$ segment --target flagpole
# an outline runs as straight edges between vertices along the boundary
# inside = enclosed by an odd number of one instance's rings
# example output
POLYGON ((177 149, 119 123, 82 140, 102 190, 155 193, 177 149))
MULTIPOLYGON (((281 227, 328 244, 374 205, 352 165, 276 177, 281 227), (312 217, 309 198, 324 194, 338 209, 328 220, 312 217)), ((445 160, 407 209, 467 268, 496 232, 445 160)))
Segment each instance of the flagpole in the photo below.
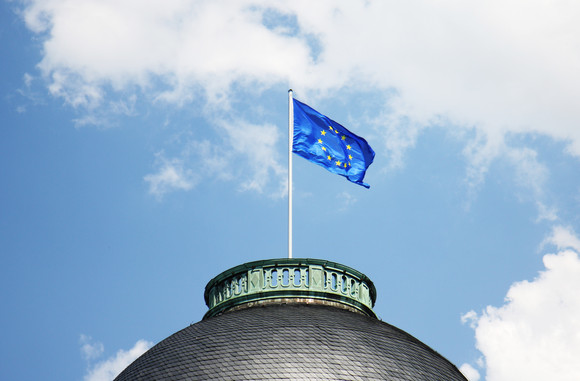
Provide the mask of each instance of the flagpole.
POLYGON ((289 113, 288 132, 288 258, 292 258, 292 187, 292 162, 293 140, 294 121, 293 108, 293 92, 291 88, 288 92, 288 102, 289 100, 288 109, 289 113))

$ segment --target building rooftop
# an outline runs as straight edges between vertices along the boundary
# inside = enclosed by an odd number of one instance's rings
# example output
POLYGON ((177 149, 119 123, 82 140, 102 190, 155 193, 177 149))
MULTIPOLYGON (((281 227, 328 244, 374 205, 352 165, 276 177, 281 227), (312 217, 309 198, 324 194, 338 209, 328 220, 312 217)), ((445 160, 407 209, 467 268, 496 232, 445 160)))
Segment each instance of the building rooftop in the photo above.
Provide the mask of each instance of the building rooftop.
POLYGON ((376 294, 371 281, 362 274, 340 264, 316 260, 293 259, 252 262, 222 273, 207 284, 205 296, 210 309, 202 321, 191 325, 160 342, 135 361, 117 377, 116 381, 139 380, 445 380, 466 380, 455 366, 436 352, 409 334, 376 318, 371 308, 376 294), (255 278, 260 281, 251 286, 252 274, 263 274, 255 278), (320 285, 313 277, 319 275, 323 281, 320 285), (310 286, 319 288, 316 292, 310 286), (319 269, 322 273, 314 275, 319 269))

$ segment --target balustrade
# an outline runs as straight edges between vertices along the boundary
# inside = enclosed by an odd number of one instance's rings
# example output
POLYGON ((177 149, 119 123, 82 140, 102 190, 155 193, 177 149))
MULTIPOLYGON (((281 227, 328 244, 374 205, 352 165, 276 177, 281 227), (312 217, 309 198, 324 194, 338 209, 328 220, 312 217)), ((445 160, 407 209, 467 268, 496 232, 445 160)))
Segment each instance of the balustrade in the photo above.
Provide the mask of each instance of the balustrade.
POLYGON ((253 262, 236 267, 219 275, 207 284, 206 291, 206 302, 212 315, 223 306, 229 307, 249 301, 276 298, 303 297, 332 300, 351 305, 356 308, 367 311, 372 311, 376 295, 374 286, 368 278, 357 271, 342 265, 326 261, 311 259, 279 259, 253 262))

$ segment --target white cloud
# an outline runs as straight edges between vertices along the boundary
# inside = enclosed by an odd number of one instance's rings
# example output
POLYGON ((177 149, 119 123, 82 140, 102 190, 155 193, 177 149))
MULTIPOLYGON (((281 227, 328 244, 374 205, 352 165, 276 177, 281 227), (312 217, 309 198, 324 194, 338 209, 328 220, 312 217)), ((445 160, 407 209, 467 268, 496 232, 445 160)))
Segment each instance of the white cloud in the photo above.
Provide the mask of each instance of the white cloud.
POLYGON ((232 150, 220 145, 212 144, 209 140, 198 141, 194 140, 187 143, 186 148, 183 152, 182 155, 184 161, 198 163, 200 171, 204 177, 211 178, 215 178, 219 180, 232 180, 235 176, 230 165, 233 160, 232 150))
POLYGON ((505 303, 502 307, 488 306, 480 315, 471 311, 462 317, 463 322, 470 321, 475 331, 476 345, 485 358, 486 381, 496 381, 524 379, 529 381, 542 380, 580 380, 580 318, 580 297, 580 259, 578 255, 580 241, 571 230, 561 227, 555 227, 552 234, 546 241, 558 247, 559 251, 554 254, 546 254, 543 258, 545 269, 532 281, 523 281, 512 284, 506 296, 505 303))
POLYGON ((154 76, 169 85, 169 90, 153 89, 158 95, 170 100, 177 100, 197 87, 202 87, 209 98, 218 97, 235 81, 246 80, 269 84, 285 78, 289 70, 305 72, 308 61, 308 52, 303 42, 271 31, 261 24, 260 1, 214 1, 210 2, 175 0, 160 2, 144 2, 133 0, 114 1, 76 0, 54 0, 50 1, 31 1, 24 12, 26 23, 30 29, 39 33, 51 32, 44 44, 44 56, 40 64, 41 71, 52 81, 51 92, 65 99, 74 106, 98 104, 101 100, 100 87, 110 84, 116 91, 136 85, 148 89, 154 76))
POLYGON ((23 80, 26 87, 30 87, 33 81, 33 76, 28 73, 25 73, 23 76, 23 80))
POLYGON ((472 198, 484 181, 487 173, 492 162, 500 156, 506 149, 503 136, 487 134, 483 131, 477 131, 475 137, 468 142, 463 151, 463 154, 466 158, 468 162, 466 178, 466 185, 468 189, 469 200, 467 200, 466 207, 469 207, 472 198))
POLYGON ((158 164, 157 162, 158 169, 156 173, 145 175, 144 180, 149 183, 149 192, 159 198, 161 198, 168 192, 176 190, 188 190, 194 187, 197 182, 196 175, 190 170, 184 167, 184 163, 180 158, 166 159, 162 153, 158 153, 157 158, 158 164))
MULTIPOLYGON (((580 113, 577 106, 580 100, 580 24, 573 15, 580 13, 580 3, 563 0, 492 0, 484 2, 410 0, 406 1, 293 1, 241 0, 143 2, 136 0, 32 0, 24 4, 24 18, 29 28, 44 37, 43 56, 39 66, 51 93, 73 106, 93 110, 99 107, 109 107, 108 93, 136 95, 148 101, 180 105, 185 102, 202 101, 217 107, 229 107, 232 87, 238 83, 256 91, 289 84, 306 95, 328 96, 340 89, 385 94, 384 116, 375 122, 391 167, 401 167, 405 150, 413 147, 421 131, 428 126, 446 126, 453 133, 472 137, 463 152, 468 162, 466 184, 473 194, 484 181, 492 161, 501 157, 512 160, 520 182, 531 189, 538 198, 545 177, 540 159, 526 147, 510 147, 505 136, 542 135, 565 143, 567 153, 580 157, 580 113)), ((268 175, 281 173, 278 162, 268 162, 266 170, 259 170, 243 187, 261 191, 268 175)), ((257 153, 242 149, 250 162, 255 162, 257 153)), ((248 128, 249 135, 255 132, 253 123, 242 123, 238 128, 248 128)))
POLYGON ((404 166, 404 155, 407 150, 414 147, 417 139, 420 134, 427 126, 411 119, 401 108, 392 105, 398 101, 397 99, 390 99, 381 113, 370 121, 382 139, 384 145, 382 150, 389 159, 388 169, 396 169, 404 166))
POLYGON ((252 190, 262 193, 265 189, 270 178, 278 179, 278 184, 276 191, 271 194, 276 197, 284 197, 287 193, 287 169, 279 163, 280 154, 276 148, 276 143, 280 140, 280 135, 276 126, 267 124, 263 125, 257 125, 244 122, 239 120, 235 122, 231 122, 222 120, 219 124, 222 130, 226 132, 228 139, 228 146, 238 155, 246 158, 252 173, 248 179, 242 183, 242 190, 252 190))
POLYGON ((461 321, 463 324, 468 323, 469 323, 471 328, 476 328, 477 314, 475 311, 472 310, 466 313, 461 316, 461 321))
POLYGON ((219 133, 221 141, 214 143, 208 140, 196 140, 186 136, 179 139, 180 143, 184 147, 179 154, 168 160, 163 152, 157 154, 156 167, 156 172, 145 176, 144 180, 149 183, 149 192, 160 198, 171 191, 191 189, 203 180, 228 180, 236 179, 242 181, 239 190, 263 193, 275 198, 284 197, 287 193, 287 169, 279 163, 280 155, 276 146, 280 139, 280 135, 276 126, 268 124, 259 125, 248 123, 242 120, 232 121, 216 118, 215 123, 219 133))
POLYGON ((460 368, 461 373, 470 381, 479 381, 480 377, 480 375, 478 371, 473 367, 469 364, 465 363, 467 364, 463 364, 460 368))
POLYGON ((108 359, 95 364, 91 369, 90 368, 84 378, 85 381, 110 381, 112 380, 131 363, 149 349, 153 344, 144 340, 138 340, 132 348, 127 351, 123 350, 119 350, 115 355, 108 359))
POLYGON ((555 226, 553 229, 552 234, 543 241, 542 247, 547 244, 551 244, 555 246, 559 249, 563 249, 570 248, 576 251, 576 252, 580 252, 580 240, 572 229, 568 227, 560 226, 555 226))
POLYGON ((515 190, 523 201, 532 200, 536 205, 538 214, 537 221, 545 220, 552 221, 558 219, 556 209, 546 205, 544 190, 549 177, 549 171, 546 165, 539 160, 537 151, 526 146, 512 146, 505 141, 505 137, 501 135, 491 135, 478 131, 475 137, 470 140, 464 148, 463 154, 467 161, 467 168, 465 182, 468 193, 468 199, 465 206, 469 208, 471 202, 484 182, 491 165, 498 159, 509 165, 512 172, 511 179, 515 190))
POLYGON ((85 360, 89 361, 95 359, 99 357, 103 354, 104 350, 104 345, 100 342, 96 342, 89 336, 81 334, 80 339, 81 348, 81 352, 85 360))
POLYGON ((235 81, 256 81, 267 86, 289 81, 306 90, 324 91, 358 83, 365 88, 395 89, 400 97, 395 107, 423 124, 438 116, 445 116, 462 125, 479 126, 487 130, 537 131, 563 139, 571 139, 573 152, 580 134, 575 127, 579 119, 576 106, 580 90, 577 68, 580 61, 578 45, 580 26, 571 15, 580 9, 580 4, 566 1, 497 0, 480 3, 446 0, 444 4, 419 0, 403 2, 389 1, 319 1, 314 5, 309 1, 275 2, 260 0, 202 2, 178 0, 145 3, 135 0, 54 0, 50 1, 30 1, 24 13, 28 27, 35 32, 47 32, 41 69, 64 91, 86 93, 82 85, 100 86, 106 82, 119 90, 131 85, 149 86, 151 76, 159 76, 174 90, 188 91, 199 85, 209 92, 223 92, 235 81), (279 16, 295 16, 295 33, 288 33, 288 24, 275 27, 264 25, 265 16, 272 13, 279 16), (315 37, 322 50, 315 60, 310 40, 315 37))
POLYGON ((538 160, 538 151, 525 147, 511 147, 506 149, 505 160, 513 166, 513 177, 516 187, 520 189, 518 193, 523 200, 527 200, 531 199, 536 205, 538 215, 535 222, 539 222, 543 220, 554 221, 558 220, 557 210, 554 206, 546 206, 544 190, 549 178, 549 171, 546 165, 545 165, 538 160))
POLYGON ((538 198, 542 195, 545 183, 548 176, 548 171, 546 167, 537 161, 537 151, 524 147, 522 148, 513 148, 508 151, 507 155, 509 160, 515 168, 515 180, 518 185, 531 190, 534 195, 538 198))
POLYGON ((548 207, 541 202, 537 201, 536 203, 538 211, 538 217, 536 221, 537 222, 544 220, 550 221, 554 221, 558 219, 558 212, 557 208, 553 207, 548 207))

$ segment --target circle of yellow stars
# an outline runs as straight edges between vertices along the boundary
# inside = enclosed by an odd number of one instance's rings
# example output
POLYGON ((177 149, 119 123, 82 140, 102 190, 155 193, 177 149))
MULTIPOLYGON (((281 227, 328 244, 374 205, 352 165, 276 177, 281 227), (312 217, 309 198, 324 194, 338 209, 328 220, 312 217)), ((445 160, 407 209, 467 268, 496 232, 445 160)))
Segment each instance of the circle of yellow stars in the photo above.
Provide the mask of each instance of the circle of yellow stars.
MULTIPOLYGON (((339 160, 335 160, 335 165, 339 167, 347 168, 351 166, 351 162, 349 161, 353 159, 353 157, 350 153, 348 156, 349 160, 348 162, 344 162, 344 163, 339 160)), ((326 152, 327 150, 322 139, 320 137, 317 142, 322 145, 321 149, 326 152)), ((335 129, 331 126, 329 126, 329 130, 334 133, 338 135, 338 130, 335 129)), ((321 135, 324 136, 327 134, 327 130, 321 130, 321 135)), ((329 161, 333 160, 332 156, 327 154, 326 157, 329 161)), ((347 150, 351 150, 352 147, 348 144, 346 146, 347 150)), ((346 140, 346 136, 342 134, 341 139, 342 140, 346 140)))

